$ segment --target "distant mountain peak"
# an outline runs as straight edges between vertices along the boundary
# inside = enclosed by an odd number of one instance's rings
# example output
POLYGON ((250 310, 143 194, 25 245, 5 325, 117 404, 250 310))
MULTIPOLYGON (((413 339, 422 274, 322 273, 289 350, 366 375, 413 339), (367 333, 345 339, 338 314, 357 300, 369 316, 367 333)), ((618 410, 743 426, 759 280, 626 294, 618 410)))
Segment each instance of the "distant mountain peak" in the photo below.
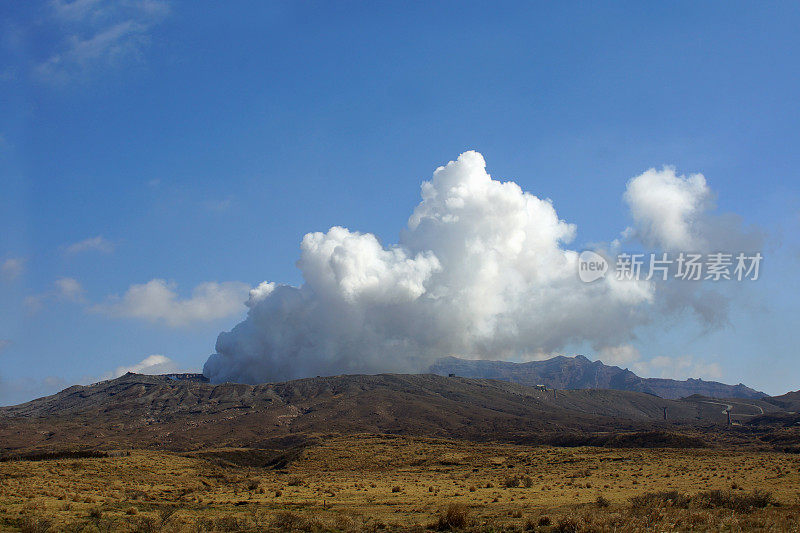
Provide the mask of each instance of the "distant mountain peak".
POLYGON ((544 360, 519 363, 500 361, 460 359, 452 356, 440 359, 429 368, 430 372, 442 375, 454 374, 464 377, 484 378, 508 381, 530 386, 541 385, 558 389, 610 389, 643 392, 669 399, 677 399, 697 394, 709 397, 724 398, 740 398, 757 399, 768 395, 740 384, 731 385, 694 378, 690 378, 684 381, 662 378, 641 378, 630 370, 607 365, 600 361, 592 361, 580 354, 573 357, 559 356, 544 360))

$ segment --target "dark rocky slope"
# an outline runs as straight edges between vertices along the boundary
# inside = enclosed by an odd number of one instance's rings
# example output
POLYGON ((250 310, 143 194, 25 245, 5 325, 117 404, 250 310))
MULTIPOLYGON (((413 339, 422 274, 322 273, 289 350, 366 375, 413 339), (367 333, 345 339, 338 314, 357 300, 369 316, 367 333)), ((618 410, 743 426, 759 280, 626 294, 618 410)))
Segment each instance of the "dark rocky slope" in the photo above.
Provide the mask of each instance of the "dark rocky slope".
POLYGON ((579 355, 575 357, 558 356, 547 360, 521 363, 481 360, 467 360, 451 357, 441 359, 431 366, 430 372, 441 375, 455 374, 459 376, 503 380, 530 386, 542 385, 558 389, 609 389, 641 392, 655 395, 669 399, 677 399, 695 395, 700 395, 713 398, 730 398, 759 399, 768 395, 741 384, 731 385, 697 379, 689 379, 685 381, 656 378, 642 378, 627 369, 606 365, 599 361, 593 362, 583 356, 579 355))
POLYGON ((324 377, 261 385, 227 384, 215 385, 198 380, 128 374, 117 379, 88 386, 74 386, 52 396, 0 410, 0 452, 75 446, 126 447, 152 447, 183 450, 230 446, 259 447, 272 440, 295 435, 386 433, 483 440, 532 442, 553 434, 634 431, 710 425, 723 426, 725 418, 719 405, 711 403, 673 401, 638 392, 610 390, 546 391, 504 381, 430 375, 364 375, 324 377), (669 421, 663 421, 664 407, 668 409, 669 421))

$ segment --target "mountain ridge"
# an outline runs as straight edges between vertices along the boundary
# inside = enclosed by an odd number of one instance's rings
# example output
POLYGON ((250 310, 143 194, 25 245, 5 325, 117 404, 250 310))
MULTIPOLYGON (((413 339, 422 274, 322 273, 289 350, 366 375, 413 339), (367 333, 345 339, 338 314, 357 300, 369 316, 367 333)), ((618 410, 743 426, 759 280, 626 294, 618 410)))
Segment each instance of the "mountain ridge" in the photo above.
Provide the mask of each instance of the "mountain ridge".
POLYGON ((15 451, 70 447, 139 447, 187 450, 209 447, 259 447, 274 439, 300 435, 341 434, 397 434, 478 440, 529 441, 555 434, 650 430, 713 424, 722 428, 726 419, 717 405, 670 400, 639 392, 606 390, 545 391, 505 381, 420 374, 341 375, 256 385, 225 383, 216 385, 199 380, 131 374, 87 386, 73 386, 53 395, 15 406, 0 408, 0 452, 11 453, 15 451), (663 420, 666 408, 670 419, 663 420))
POLYGON ((545 360, 520 363, 501 361, 463 359, 451 356, 439 359, 427 369, 432 373, 442 375, 454 374, 465 377, 503 380, 529 386, 543 386, 556 389, 601 389, 622 390, 647 393, 667 399, 678 399, 696 395, 717 398, 761 399, 769 395, 741 384, 733 385, 693 378, 682 381, 665 378, 642 378, 628 369, 604 364, 600 361, 592 361, 580 354, 574 357, 558 356, 545 360))
POLYGON ((525 386, 510 381, 429 374, 340 375, 252 385, 236 383, 211 384, 198 374, 148 375, 129 373, 118 378, 85 386, 75 385, 56 394, 14 406, 0 408, 0 459, 29 452, 70 449, 112 449, 141 448, 186 451, 213 448, 272 448, 280 441, 357 434, 388 434, 465 440, 568 445, 596 445, 601 442, 626 442, 640 446, 673 446, 675 434, 753 440, 752 431, 764 432, 794 424, 791 414, 767 399, 718 400, 696 395, 680 400, 665 399, 645 392, 605 389, 562 390, 525 386), (731 428, 731 421, 742 430, 731 428))

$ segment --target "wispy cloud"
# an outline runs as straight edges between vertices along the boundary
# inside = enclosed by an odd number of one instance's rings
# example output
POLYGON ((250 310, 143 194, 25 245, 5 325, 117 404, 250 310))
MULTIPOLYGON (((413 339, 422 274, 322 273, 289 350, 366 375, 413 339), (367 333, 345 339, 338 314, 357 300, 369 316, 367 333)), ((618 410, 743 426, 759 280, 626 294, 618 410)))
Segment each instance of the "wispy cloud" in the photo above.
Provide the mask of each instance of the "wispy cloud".
POLYGON ((63 301, 75 303, 85 303, 84 290, 80 283, 73 278, 65 277, 56 279, 53 285, 53 289, 43 293, 27 297, 24 302, 29 311, 34 312, 38 311, 49 301, 63 301))
POLYGON ((250 287, 246 284, 238 282, 207 282, 199 284, 193 289, 190 298, 181 298, 178 294, 176 284, 162 279, 154 279, 146 283, 133 285, 120 297, 114 297, 107 303, 94 306, 93 311, 119 317, 140 319, 173 327, 178 327, 220 319, 241 313, 246 309, 244 303, 248 298, 250 287))
POLYGON ((0 276, 7 281, 12 281, 20 276, 24 271, 26 260, 23 258, 17 257, 13 257, 7 259, 0 264, 0 276))
POLYGON ((118 0, 111 2, 101 2, 97 0, 77 0, 71 1, 55 0, 50 3, 50 15, 62 31, 61 42, 48 58, 36 67, 36 74, 42 79, 49 81, 64 81, 86 73, 93 69, 117 65, 127 59, 141 59, 143 51, 149 42, 151 29, 161 22, 169 13, 169 4, 162 0, 118 0))
POLYGON ((11 405, 32 400, 32 399, 55 393, 73 384, 68 381, 56 376, 49 376, 41 378, 36 378, 30 377, 11 379, 5 379, 0 375, 0 406, 11 405))
POLYGON ((55 281, 56 295, 61 298, 68 301, 81 301, 83 297, 83 289, 79 282, 73 278, 60 278, 55 281))
POLYGON ((623 344, 616 346, 604 347, 597 352, 597 358, 605 364, 624 367, 638 363, 641 359, 641 355, 635 347, 629 344, 623 344))
POLYGON ((102 2, 99 0, 75 0, 71 1, 57 0, 53 0, 50 5, 56 17, 62 20, 81 20, 89 17, 94 13, 99 13, 102 9, 102 2))
POLYGON ((90 375, 84 375, 76 379, 66 379, 60 376, 26 377, 5 380, 0 375, 0 406, 7 405, 13 405, 40 397, 56 393, 70 386, 77 384, 86 385, 119 377, 129 372, 141 374, 160 374, 182 372, 198 372, 196 368, 181 367, 178 363, 163 355, 155 354, 146 357, 135 364, 119 366, 112 370, 90 375))
POLYGON ((12 341, 9 339, 0 339, 0 352, 2 352, 12 344, 12 341))
POLYGON ((88 238, 78 242, 67 245, 64 248, 64 252, 69 255, 72 255, 89 251, 95 251, 103 253, 111 253, 114 249, 114 244, 100 235, 94 237, 88 238))
POLYGON ((722 367, 717 363, 713 363, 697 360, 693 357, 689 355, 675 357, 663 356, 655 357, 648 361, 642 363, 642 368, 647 370, 653 375, 664 378, 679 379, 686 379, 690 377, 700 377, 714 380, 721 379, 723 375, 722 367))
POLYGON ((233 198, 229 196, 229 197, 222 199, 212 200, 208 200, 203 203, 204 207, 209 211, 219 213, 227 211, 232 205, 233 201, 233 198))
POLYGON ((629 368, 642 377, 657 377, 683 380, 692 377, 700 377, 708 379, 719 379, 723 376, 722 367, 717 363, 699 360, 690 355, 672 357, 668 356, 657 356, 647 360, 643 359, 639 351, 633 346, 629 344, 623 344, 616 346, 601 348, 597 353, 597 358, 606 364, 629 368))

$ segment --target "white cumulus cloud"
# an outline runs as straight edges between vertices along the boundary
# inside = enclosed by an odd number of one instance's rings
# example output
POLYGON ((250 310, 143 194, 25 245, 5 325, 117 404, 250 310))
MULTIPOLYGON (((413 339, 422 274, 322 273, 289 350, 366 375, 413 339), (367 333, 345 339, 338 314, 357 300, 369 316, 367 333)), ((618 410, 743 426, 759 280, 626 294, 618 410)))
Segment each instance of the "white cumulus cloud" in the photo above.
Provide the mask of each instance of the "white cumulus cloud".
POLYGON ((705 248, 697 225, 701 216, 711 203, 711 192, 702 174, 694 174, 687 177, 677 175, 674 167, 665 167, 661 170, 650 169, 629 181, 624 197, 629 206, 635 223, 636 235, 647 245, 669 250, 685 250, 692 251, 705 248))
POLYGON ((236 282, 205 282, 195 286, 189 298, 181 298, 176 291, 176 284, 162 279, 154 279, 146 283, 131 285, 124 295, 113 298, 107 303, 94 306, 95 311, 108 314, 112 316, 141 319, 173 327, 184 326, 200 322, 206 322, 230 316, 242 312, 250 289, 247 284, 236 282))
POLYGON ((715 212, 714 195, 703 174, 679 175, 674 167, 666 166, 659 170, 652 168, 629 180, 623 198, 629 207, 634 224, 622 232, 622 238, 626 240, 637 239, 651 249, 692 252, 714 252, 723 250, 729 252, 754 252, 760 250, 763 243, 763 236, 757 228, 744 228, 741 219, 737 214, 715 212))
POLYGON ((333 226, 328 232, 307 234, 302 241, 298 264, 305 282, 298 287, 265 282, 251 294, 247 319, 218 337, 216 351, 205 364, 204 373, 214 380, 257 382, 345 372, 422 371, 436 358, 454 353, 463 357, 532 359, 558 350, 569 343, 587 341, 608 347, 628 340, 634 327, 647 319, 643 309, 651 305, 654 289, 651 283, 618 282, 612 276, 588 285, 577 277, 577 252, 567 247, 576 234, 576 226, 560 219, 552 203, 522 190, 516 183, 493 180, 480 153, 470 151, 435 171, 432 180, 422 183, 421 197, 396 245, 382 245, 374 235, 333 226))
POLYGON ((255 306, 258 302, 264 299, 275 289, 276 285, 274 282, 265 282, 267 281, 261 283, 257 286, 249 291, 249 297, 246 303, 247 307, 251 307, 255 306))

